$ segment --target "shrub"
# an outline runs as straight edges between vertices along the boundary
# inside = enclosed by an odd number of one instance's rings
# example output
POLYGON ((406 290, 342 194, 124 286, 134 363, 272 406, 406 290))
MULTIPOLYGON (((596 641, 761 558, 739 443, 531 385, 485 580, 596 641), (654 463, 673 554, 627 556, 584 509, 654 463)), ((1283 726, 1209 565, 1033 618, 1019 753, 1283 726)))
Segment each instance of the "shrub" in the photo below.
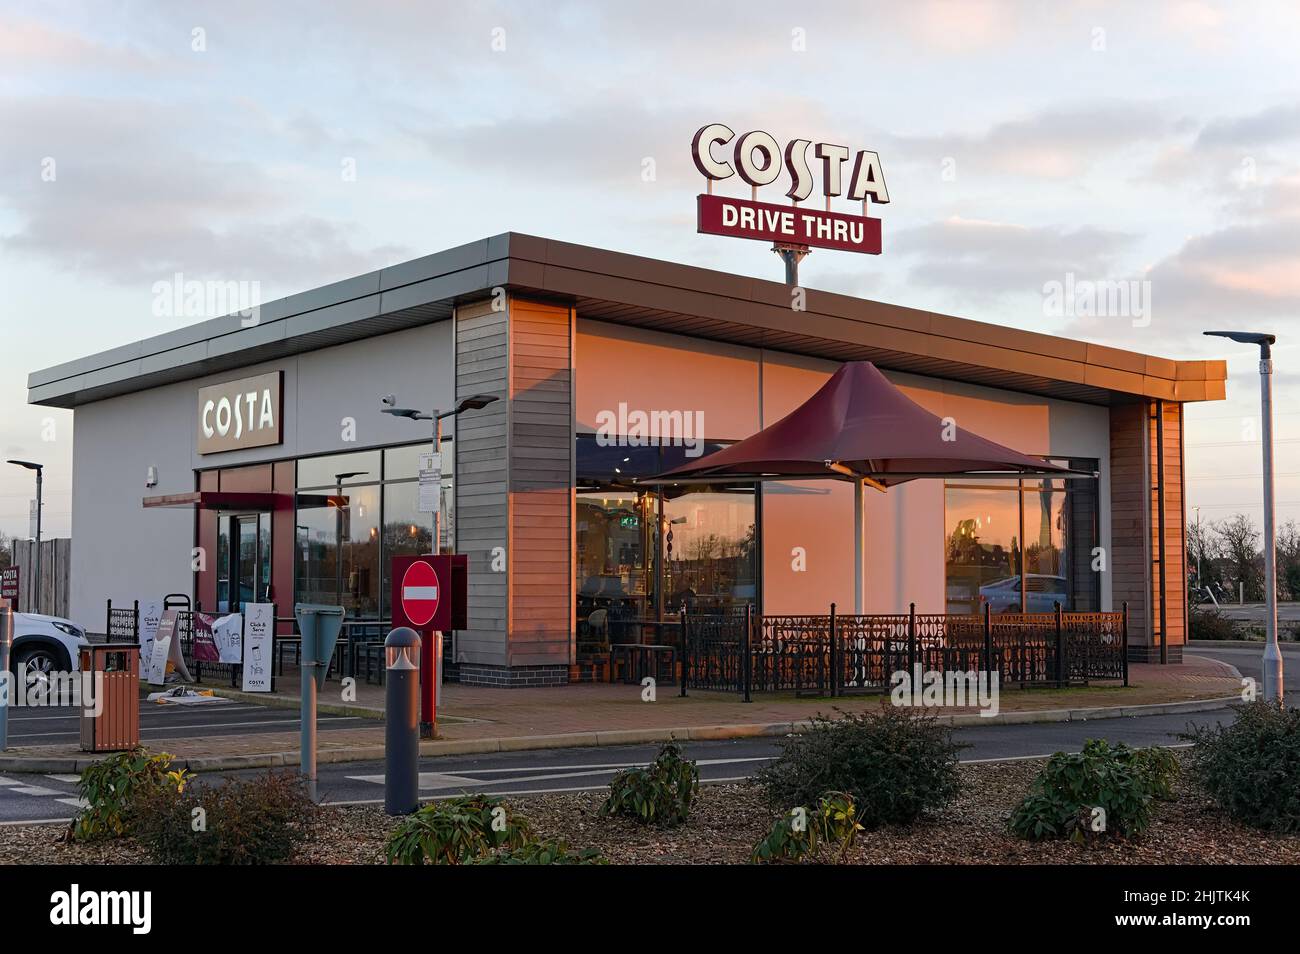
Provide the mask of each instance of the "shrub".
POLYGON ((571 852, 564 840, 546 840, 544 841, 532 841, 517 848, 505 848, 470 860, 468 864, 533 865, 603 865, 609 862, 599 854, 597 849, 589 848, 576 852, 571 852))
POLYGON ((902 708, 889 706, 859 714, 844 714, 838 720, 817 715, 808 731, 785 742, 782 754, 757 773, 756 782, 764 787, 770 806, 779 811, 790 805, 816 805, 827 791, 844 792, 857 806, 856 821, 868 830, 887 824, 909 824, 947 804, 958 793, 957 754, 963 746, 952 741, 951 730, 931 716, 915 714, 902 708))
POLYGON ((844 793, 828 792, 819 801, 815 809, 797 808, 778 819, 769 832, 755 847, 751 855, 751 864, 779 860, 796 860, 817 853, 822 844, 837 849, 839 860, 843 861, 862 827, 856 822, 857 812, 852 797, 844 793))
POLYGON ((620 771, 610 782, 610 794, 599 810, 602 816, 617 814, 632 818, 643 824, 676 825, 686 822, 692 801, 698 790, 699 771, 695 762, 682 759, 677 744, 667 743, 661 749, 655 761, 647 767, 620 771))
POLYGON ((1236 622, 1230 619, 1217 610, 1193 608, 1190 617, 1190 638, 1204 640, 1234 640, 1241 639, 1242 635, 1236 622))
POLYGON ((1029 792, 1012 813, 1009 828, 1018 836, 1032 840, 1066 837, 1078 843, 1110 837, 1133 837, 1141 834, 1150 824, 1154 799, 1171 797, 1178 764, 1171 752, 1157 749, 1133 749, 1121 742, 1113 748, 1104 740, 1087 740, 1081 753, 1055 753, 1031 784, 1029 792))
POLYGON ((1258 701, 1234 707, 1238 718, 1230 725, 1192 727, 1182 737, 1194 743, 1189 751, 1189 774, 1231 818, 1257 828, 1284 833, 1300 833, 1300 709, 1283 709, 1273 703, 1258 701))
POLYGON ((130 833, 134 822, 133 803, 142 795, 154 792, 173 794, 181 792, 194 777, 186 770, 170 770, 173 756, 169 754, 150 755, 144 748, 138 747, 94 763, 82 772, 78 787, 80 796, 88 804, 73 821, 72 838, 82 841, 120 837, 130 833))
POLYGON ((511 813, 500 798, 484 795, 470 795, 443 800, 426 805, 404 820, 390 836, 385 850, 389 864, 461 864, 481 859, 497 849, 519 850, 531 841, 531 829, 525 818, 511 813))
POLYGON ((287 773, 270 773, 249 779, 227 778, 221 785, 191 785, 180 791, 156 790, 139 795, 135 801, 136 837, 157 864, 233 865, 272 864, 287 861, 310 834, 317 810, 300 775, 287 773))

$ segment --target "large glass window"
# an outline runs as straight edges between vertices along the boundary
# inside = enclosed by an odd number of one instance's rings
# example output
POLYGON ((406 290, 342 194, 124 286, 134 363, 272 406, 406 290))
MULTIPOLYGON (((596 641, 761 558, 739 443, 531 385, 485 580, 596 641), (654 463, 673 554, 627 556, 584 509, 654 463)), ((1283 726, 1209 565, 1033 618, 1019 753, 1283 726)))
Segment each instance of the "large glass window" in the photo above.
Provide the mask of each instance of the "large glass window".
MULTIPOLYGON (((978 613, 986 603, 993 612, 1052 612, 1058 601, 1065 611, 1099 609, 1099 578, 1092 570, 1092 550, 1097 544, 1095 478, 1039 479, 961 485, 959 477, 946 486, 946 604, 948 613, 978 613)), ((1095 470, 1096 460, 1071 460, 1058 462, 1078 470, 1095 470)))
MULTIPOLYGON (((593 436, 579 436, 577 451, 577 614, 579 647, 587 651, 611 643, 675 641, 677 633, 660 622, 671 619, 683 602, 694 608, 726 608, 756 601, 755 495, 753 485, 644 487, 634 479, 659 474, 685 460, 683 447, 602 447, 593 436)), ((702 452, 707 453, 724 445, 711 443, 702 452)))
MULTIPOLYGON (((434 514, 418 512, 418 455, 429 452, 429 442, 387 449, 298 460, 295 591, 297 601, 345 605, 350 619, 389 619, 390 560, 393 556, 432 552, 434 514)), ((442 492, 444 548, 451 548, 454 537, 449 503, 452 498, 452 445, 450 437, 442 442, 443 472, 442 492)))

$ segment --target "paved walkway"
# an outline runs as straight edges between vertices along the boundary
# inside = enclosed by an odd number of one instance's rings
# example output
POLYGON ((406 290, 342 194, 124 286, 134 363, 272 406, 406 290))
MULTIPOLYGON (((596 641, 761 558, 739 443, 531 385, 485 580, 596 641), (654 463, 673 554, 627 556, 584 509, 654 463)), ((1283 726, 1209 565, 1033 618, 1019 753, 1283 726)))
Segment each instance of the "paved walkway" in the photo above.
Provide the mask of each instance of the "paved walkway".
MULTIPOLYGON (((644 741, 654 734, 701 738, 789 731, 791 725, 834 710, 859 711, 882 705, 889 697, 879 695, 837 698, 798 698, 789 693, 755 695, 748 705, 737 694, 697 691, 682 699, 676 687, 660 687, 653 702, 644 700, 640 685, 583 684, 557 688, 501 689, 450 684, 445 687, 439 710, 439 742, 426 746, 428 753, 482 750, 486 742, 502 749, 644 741)), ((1005 690, 999 695, 1002 714, 1062 712, 1107 707, 1128 707, 1219 699, 1240 693, 1240 679, 1232 665, 1189 654, 1182 665, 1133 664, 1130 668, 1131 687, 1099 686, 1061 690, 1005 690)), ((383 756, 382 687, 358 685, 356 701, 343 700, 341 684, 331 681, 318 697, 322 709, 367 715, 376 721, 369 725, 335 729, 319 736, 320 760, 383 756)), ((165 749, 189 761, 217 760, 225 767, 240 758, 298 751, 297 731, 167 739, 165 749)), ((6 756, 86 761, 86 754, 67 744, 10 749, 6 756)), ((298 707, 295 673, 288 671, 273 696, 257 694, 257 702, 298 707)), ((942 715, 974 716, 978 708, 944 709, 942 715)))

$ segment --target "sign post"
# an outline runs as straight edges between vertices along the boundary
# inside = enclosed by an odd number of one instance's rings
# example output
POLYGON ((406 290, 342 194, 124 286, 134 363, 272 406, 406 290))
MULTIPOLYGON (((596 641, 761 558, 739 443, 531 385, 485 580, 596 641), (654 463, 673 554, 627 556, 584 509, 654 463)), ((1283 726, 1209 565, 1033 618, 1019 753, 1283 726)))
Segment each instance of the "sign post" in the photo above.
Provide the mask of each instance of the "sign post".
POLYGON ((0 751, 7 751, 8 711, 13 701, 14 689, 14 682, 10 674, 10 663, 13 635, 13 622, 14 604, 8 598, 0 598, 0 751))
POLYGON ((445 554, 395 557, 391 566, 393 620, 394 626, 407 626, 421 635, 420 658, 420 737, 434 739, 436 730, 436 695, 441 673, 442 632, 465 628, 466 580, 467 558, 463 555, 445 554))
POLYGON ((308 780, 309 794, 312 802, 318 802, 317 784, 316 737, 317 694, 324 682, 328 665, 343 624, 345 608, 333 605, 295 604, 295 613, 302 639, 300 760, 302 773, 308 780))

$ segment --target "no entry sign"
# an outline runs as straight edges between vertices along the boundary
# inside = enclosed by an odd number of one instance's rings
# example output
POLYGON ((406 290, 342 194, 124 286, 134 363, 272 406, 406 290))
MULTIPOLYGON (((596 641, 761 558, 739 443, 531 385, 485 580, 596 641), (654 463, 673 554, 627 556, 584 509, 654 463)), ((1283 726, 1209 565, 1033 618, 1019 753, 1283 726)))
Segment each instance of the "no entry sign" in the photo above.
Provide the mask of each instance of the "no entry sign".
POLYGON ((440 581, 436 570, 431 564, 423 561, 418 561, 411 564, 404 573, 400 590, 402 612, 415 627, 422 627, 427 625, 435 618, 440 602, 440 581))
POLYGON ((391 568, 391 590, 392 626, 408 626, 421 632, 462 630, 466 628, 467 557, 463 555, 424 555, 393 558, 391 568))

